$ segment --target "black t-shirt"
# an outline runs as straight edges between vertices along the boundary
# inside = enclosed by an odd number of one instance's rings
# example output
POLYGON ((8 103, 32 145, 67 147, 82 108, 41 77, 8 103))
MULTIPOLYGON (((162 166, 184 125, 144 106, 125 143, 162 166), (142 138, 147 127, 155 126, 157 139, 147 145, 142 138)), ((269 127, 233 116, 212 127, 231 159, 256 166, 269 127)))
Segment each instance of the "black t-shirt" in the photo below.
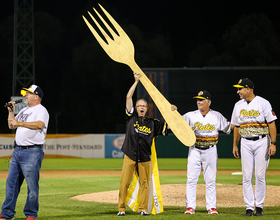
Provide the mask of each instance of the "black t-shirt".
POLYGON ((135 161, 142 162, 150 161, 151 151, 151 147, 153 138, 159 135, 163 135, 166 136, 168 132, 167 126, 166 122, 162 122, 148 117, 138 117, 137 113, 133 108, 132 113, 126 112, 126 134, 125 139, 123 145, 121 149, 129 158, 135 161))

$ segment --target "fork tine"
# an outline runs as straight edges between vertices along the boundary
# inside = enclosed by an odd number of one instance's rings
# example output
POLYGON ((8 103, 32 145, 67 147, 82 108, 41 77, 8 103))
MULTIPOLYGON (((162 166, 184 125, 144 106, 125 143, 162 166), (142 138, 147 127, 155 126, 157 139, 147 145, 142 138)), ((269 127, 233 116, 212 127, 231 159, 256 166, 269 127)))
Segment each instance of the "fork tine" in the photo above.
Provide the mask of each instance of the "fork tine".
MULTIPOLYGON (((111 23, 117 31, 119 36, 123 35, 124 36, 128 38, 129 39, 130 39, 123 29, 121 27, 108 12, 99 4, 98 4, 99 6, 107 17, 111 23)), ((106 27, 108 28, 107 25, 106 27)), ((112 30, 111 27, 110 29, 112 30)))
MULTIPOLYGON (((104 41, 99 35, 88 21, 84 16, 82 16, 85 22, 92 33, 96 39, 105 51, 105 48, 107 44, 107 43, 104 42, 104 41)), ((91 15, 89 12, 88 13, 91 15)), ((92 18, 95 20, 93 17, 92 18)))
MULTIPOLYGON (((98 12, 95 8, 93 8, 95 12, 103 23, 112 36, 114 40, 115 38, 116 40, 117 35, 113 29, 112 31, 112 29, 108 24, 98 12)), ((103 36, 104 34, 107 35, 109 37, 106 33, 99 25, 98 23, 99 30, 100 28, 105 32, 102 32, 103 36)), ((93 18, 95 22, 96 24, 96 20, 93 18)), ((107 40, 107 37, 106 38, 107 40)))

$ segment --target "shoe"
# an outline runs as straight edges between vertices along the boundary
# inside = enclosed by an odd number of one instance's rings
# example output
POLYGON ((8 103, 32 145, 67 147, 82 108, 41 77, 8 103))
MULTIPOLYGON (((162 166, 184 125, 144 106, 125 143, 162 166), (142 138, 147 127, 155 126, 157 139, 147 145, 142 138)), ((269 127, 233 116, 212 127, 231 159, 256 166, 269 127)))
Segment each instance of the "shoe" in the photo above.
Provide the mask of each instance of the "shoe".
POLYGON ((256 206, 256 211, 255 216, 263 216, 263 212, 261 211, 264 209, 257 207, 256 206))
POLYGON ((0 216, 0 220, 13 220, 15 218, 7 219, 1 215, 0 216))
POLYGON ((0 220, 13 220, 15 218, 7 219, 1 215, 0 216, 0 220))
POLYGON ((140 212, 140 215, 147 216, 150 214, 146 211, 144 210, 140 212))
POLYGON ((254 213, 253 210, 247 209, 245 214, 243 215, 248 217, 253 216, 254 213))
POLYGON ((218 215, 219 214, 216 210, 215 208, 211 208, 208 210, 208 214, 214 214, 218 215))
POLYGON ((35 220, 37 219, 33 217, 29 217, 25 220, 35 220))
POLYGON ((125 211, 121 211, 119 212, 118 212, 117 216, 125 216, 125 211))
POLYGON ((191 207, 187 208, 187 210, 183 213, 186 214, 195 214, 195 210, 192 208, 191 207))

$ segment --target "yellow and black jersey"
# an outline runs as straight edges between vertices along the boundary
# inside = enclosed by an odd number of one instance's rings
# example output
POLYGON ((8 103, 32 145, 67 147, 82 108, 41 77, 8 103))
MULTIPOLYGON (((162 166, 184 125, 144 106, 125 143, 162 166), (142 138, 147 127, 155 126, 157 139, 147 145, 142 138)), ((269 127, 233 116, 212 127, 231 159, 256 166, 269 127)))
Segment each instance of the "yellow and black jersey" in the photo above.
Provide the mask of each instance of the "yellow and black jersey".
POLYGON ((167 126, 166 122, 156 120, 152 118, 146 117, 138 117, 138 114, 132 109, 130 114, 126 109, 126 134, 125 139, 123 145, 121 149, 129 158, 135 161, 142 162, 150 161, 151 149, 152 142, 153 138, 159 135, 163 135, 166 136, 168 132, 167 126))

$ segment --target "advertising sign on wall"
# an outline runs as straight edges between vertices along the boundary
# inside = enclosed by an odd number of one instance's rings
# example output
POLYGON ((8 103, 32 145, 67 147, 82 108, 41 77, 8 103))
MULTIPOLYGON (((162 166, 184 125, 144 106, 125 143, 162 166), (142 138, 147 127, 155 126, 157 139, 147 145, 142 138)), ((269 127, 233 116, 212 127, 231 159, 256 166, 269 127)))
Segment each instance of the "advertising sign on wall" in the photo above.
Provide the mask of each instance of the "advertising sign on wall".
POLYGON ((105 147, 106 145, 105 154, 105 158, 123 158, 124 156, 123 152, 120 150, 124 141, 125 135, 121 134, 117 135, 113 135, 113 134, 111 135, 105 135, 105 147))
POLYGON ((44 146, 45 155, 49 157, 58 155, 66 157, 89 158, 104 158, 105 147, 104 144, 104 134, 95 134, 77 135, 73 135, 70 134, 66 135, 47 135, 47 137, 44 146))
MULTIPOLYGON (((88 134, 80 135, 64 134, 56 135, 48 134, 46 138, 44 146, 45 157, 52 158, 66 157, 81 158, 104 158, 105 156, 104 134, 88 134)), ((6 134, 2 134, 4 135, 0 135, 0 158, 6 158, 11 156, 13 151, 14 135, 6 134)))

